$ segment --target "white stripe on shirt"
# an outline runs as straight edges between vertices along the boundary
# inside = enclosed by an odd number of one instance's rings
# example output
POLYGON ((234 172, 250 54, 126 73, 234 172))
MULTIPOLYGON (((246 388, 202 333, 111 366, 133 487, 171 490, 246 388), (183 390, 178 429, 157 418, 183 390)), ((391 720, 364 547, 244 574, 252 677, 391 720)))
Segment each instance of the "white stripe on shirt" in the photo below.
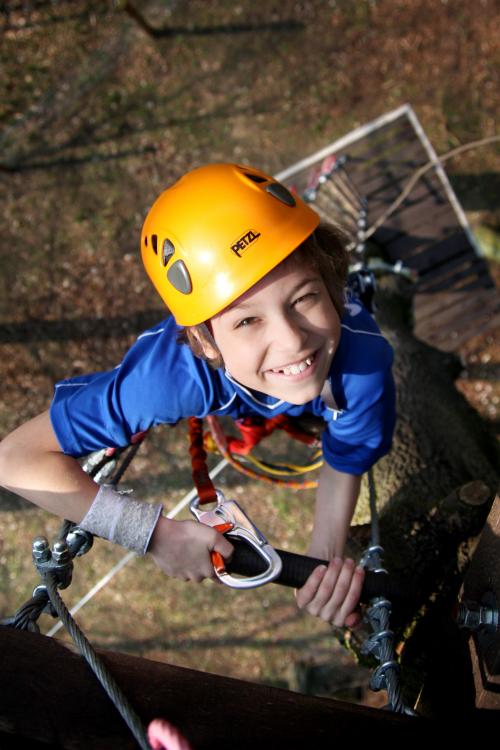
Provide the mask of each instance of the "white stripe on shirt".
POLYGON ((384 338, 384 336, 380 333, 368 331, 357 329, 353 329, 347 325, 345 324, 341 324, 341 327, 346 329, 354 333, 358 333, 368 335, 384 338))

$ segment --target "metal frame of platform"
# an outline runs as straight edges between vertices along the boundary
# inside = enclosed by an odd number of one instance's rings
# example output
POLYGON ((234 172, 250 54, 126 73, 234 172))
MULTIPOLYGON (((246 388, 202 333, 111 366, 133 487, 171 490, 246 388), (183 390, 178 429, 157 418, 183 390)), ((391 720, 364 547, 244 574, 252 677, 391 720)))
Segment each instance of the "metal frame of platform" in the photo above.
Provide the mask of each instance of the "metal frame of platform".
MULTIPOLYGON (((476 242, 463 210, 440 161, 412 107, 407 104, 353 131, 276 175, 300 193, 316 181, 325 165, 334 156, 348 156, 346 168, 353 183, 368 202, 368 226, 385 213, 416 171, 427 163, 432 165, 414 186, 404 201, 376 232, 373 238, 383 249, 389 260, 402 262, 418 274, 414 297, 415 336, 445 351, 456 351, 474 336, 500 325, 500 300, 486 262, 476 242)), ((321 202, 321 194, 318 190, 318 211, 328 218, 328 201, 321 202)))

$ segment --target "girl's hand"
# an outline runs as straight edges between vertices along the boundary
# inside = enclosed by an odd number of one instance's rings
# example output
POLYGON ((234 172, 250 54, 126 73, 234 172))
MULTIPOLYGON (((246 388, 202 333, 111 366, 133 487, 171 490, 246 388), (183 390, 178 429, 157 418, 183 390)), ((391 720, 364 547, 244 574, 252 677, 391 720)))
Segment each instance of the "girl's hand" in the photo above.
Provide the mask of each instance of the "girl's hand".
POLYGON ((298 607, 336 626, 353 628, 361 623, 361 614, 355 611, 360 597, 365 575, 363 568, 356 565, 352 559, 348 558, 344 561, 339 557, 335 557, 327 566, 318 566, 309 577, 303 587, 296 591, 296 599, 298 607))
POLYGON ((169 576, 181 579, 199 582, 206 578, 214 578, 215 574, 210 555, 210 551, 217 551, 226 559, 230 558, 233 552, 233 547, 224 536, 210 527, 196 521, 175 521, 161 516, 152 535, 148 551, 152 556, 157 566, 169 576))

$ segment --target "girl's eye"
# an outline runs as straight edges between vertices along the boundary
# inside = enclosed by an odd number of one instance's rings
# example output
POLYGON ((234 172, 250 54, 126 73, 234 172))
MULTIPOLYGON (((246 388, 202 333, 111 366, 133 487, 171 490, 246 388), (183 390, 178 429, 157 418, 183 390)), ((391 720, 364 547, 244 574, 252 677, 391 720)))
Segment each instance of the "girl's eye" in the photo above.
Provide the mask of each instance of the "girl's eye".
POLYGON ((303 295, 302 295, 294 301, 294 305, 300 304, 304 302, 308 302, 313 300, 317 295, 316 292, 309 292, 303 295))
POLYGON ((256 321, 256 318, 252 317, 248 317, 239 321, 235 327, 236 328, 242 328, 247 327, 251 325, 256 321))

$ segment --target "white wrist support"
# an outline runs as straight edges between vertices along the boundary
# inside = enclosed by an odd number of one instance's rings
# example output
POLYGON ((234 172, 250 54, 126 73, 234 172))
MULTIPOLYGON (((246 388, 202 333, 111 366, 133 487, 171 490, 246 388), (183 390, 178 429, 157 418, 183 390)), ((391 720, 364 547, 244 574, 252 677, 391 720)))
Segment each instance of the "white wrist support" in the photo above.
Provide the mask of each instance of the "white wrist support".
POLYGON ((155 505, 133 499, 126 493, 118 491, 104 484, 99 490, 89 510, 79 525, 83 529, 95 535, 134 551, 140 555, 144 555, 147 550, 152 534, 163 509, 161 504, 155 505))

